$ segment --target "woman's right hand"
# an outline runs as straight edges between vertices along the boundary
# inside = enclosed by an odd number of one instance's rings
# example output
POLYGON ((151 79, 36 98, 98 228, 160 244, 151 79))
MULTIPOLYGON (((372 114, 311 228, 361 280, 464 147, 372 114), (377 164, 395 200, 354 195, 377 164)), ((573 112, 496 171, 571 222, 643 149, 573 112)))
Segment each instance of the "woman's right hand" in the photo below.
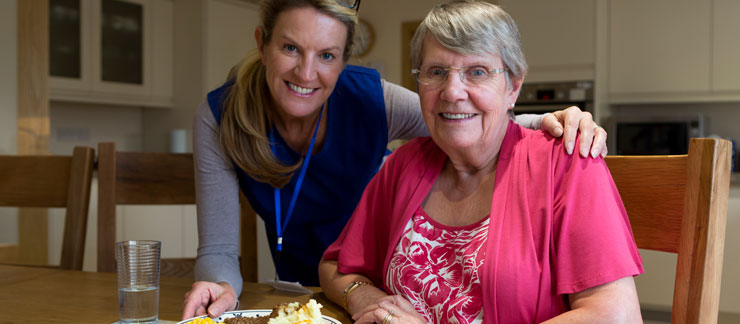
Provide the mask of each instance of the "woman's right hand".
POLYGON ((355 313, 352 317, 356 324, 369 324, 373 323, 396 324, 407 323, 426 324, 424 317, 420 315, 409 301, 399 295, 389 295, 377 299, 375 303, 369 305, 359 312, 355 313), (387 323, 384 322, 388 319, 387 323))
POLYGON ((227 282, 216 283, 204 281, 193 282, 192 289, 185 294, 185 300, 183 306, 182 320, 197 316, 207 315, 212 318, 215 318, 227 311, 235 309, 237 304, 237 298, 235 290, 227 282))

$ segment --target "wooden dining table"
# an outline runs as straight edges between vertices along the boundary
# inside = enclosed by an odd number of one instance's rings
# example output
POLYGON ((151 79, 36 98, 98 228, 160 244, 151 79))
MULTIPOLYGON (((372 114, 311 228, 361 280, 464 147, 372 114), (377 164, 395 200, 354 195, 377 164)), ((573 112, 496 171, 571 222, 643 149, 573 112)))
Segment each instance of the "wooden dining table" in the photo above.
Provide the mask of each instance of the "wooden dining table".
MULTIPOLYGON (((118 320, 118 307, 117 278, 116 273, 89 272, 66 270, 55 268, 28 266, 0 265, 0 323, 112 323, 118 320)), ((308 287, 314 292, 310 294, 294 293, 276 290, 269 284, 245 282, 240 299, 240 309, 270 309, 276 304, 296 301, 304 303, 313 298, 323 305, 322 314, 332 317, 343 323, 352 323, 348 314, 339 306, 328 300, 318 287, 308 287)), ((159 319, 178 322, 181 318, 184 295, 191 287, 193 280, 188 278, 160 277, 159 319)))

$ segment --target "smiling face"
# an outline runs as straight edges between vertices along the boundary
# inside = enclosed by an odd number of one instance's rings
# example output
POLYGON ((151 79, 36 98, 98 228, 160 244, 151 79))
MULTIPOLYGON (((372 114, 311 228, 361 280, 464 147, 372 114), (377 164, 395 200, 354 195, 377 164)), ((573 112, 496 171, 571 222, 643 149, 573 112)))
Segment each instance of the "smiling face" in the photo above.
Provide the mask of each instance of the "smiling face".
POLYGON ((278 116, 283 119, 300 118, 312 118, 333 91, 337 79, 345 65, 343 56, 347 34, 347 27, 339 21, 310 7, 301 7, 287 10, 279 14, 269 42, 263 43, 260 31, 255 32, 262 61, 266 68, 267 81, 278 116))
MULTIPOLYGON (((497 150, 506 130, 509 118, 507 111, 516 100, 520 88, 521 80, 514 80, 511 87, 507 87, 504 73, 493 74, 485 83, 474 85, 461 81, 458 69, 449 72, 447 80, 439 86, 431 86, 420 83, 418 89, 423 117, 434 141, 449 154, 454 151, 471 149, 482 152, 488 152, 493 146, 497 150)), ((490 70, 504 68, 503 62, 498 55, 491 54, 481 55, 463 55, 443 47, 432 35, 426 35, 422 52, 422 67, 435 66, 442 68, 480 66, 490 70)))

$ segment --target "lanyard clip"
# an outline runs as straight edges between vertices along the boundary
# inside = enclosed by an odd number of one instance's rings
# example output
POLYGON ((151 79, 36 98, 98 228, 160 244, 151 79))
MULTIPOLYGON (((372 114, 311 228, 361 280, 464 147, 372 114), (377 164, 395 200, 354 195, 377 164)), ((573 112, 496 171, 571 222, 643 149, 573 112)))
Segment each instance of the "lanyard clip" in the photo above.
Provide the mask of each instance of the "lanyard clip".
POLYGON ((277 245, 276 249, 279 253, 280 252, 282 251, 282 242, 283 240, 282 236, 279 236, 277 239, 277 245))

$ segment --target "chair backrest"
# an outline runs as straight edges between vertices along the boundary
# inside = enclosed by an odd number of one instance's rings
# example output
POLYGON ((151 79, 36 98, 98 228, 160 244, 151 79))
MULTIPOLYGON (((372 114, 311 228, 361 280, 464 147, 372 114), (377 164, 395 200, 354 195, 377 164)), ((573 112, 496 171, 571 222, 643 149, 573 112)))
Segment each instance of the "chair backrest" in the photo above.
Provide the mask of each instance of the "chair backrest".
MULTIPOLYGON (((98 164, 98 272, 116 272, 115 250, 116 234, 116 205, 124 205, 196 204, 195 191, 193 154, 129 152, 116 152, 114 143, 99 143, 98 164)), ((257 281, 256 214, 245 199, 241 199, 241 242, 242 255, 241 266, 242 276, 245 281, 257 281)), ((193 277, 194 261, 191 257, 178 259, 162 259, 160 273, 165 276, 193 277)))
POLYGON ((13 207, 33 207, 50 208, 65 207, 66 211, 60 267, 65 269, 82 270, 91 186, 94 165, 94 149, 87 147, 75 147, 72 156, 35 155, 31 156, 0 156, 0 206, 13 207))
POLYGON ((638 247, 644 249, 676 253, 678 257, 671 318, 673 323, 717 323, 730 176, 731 145, 729 141, 717 139, 691 139, 688 155, 660 156, 607 156, 606 161, 629 216, 634 236, 638 247))

